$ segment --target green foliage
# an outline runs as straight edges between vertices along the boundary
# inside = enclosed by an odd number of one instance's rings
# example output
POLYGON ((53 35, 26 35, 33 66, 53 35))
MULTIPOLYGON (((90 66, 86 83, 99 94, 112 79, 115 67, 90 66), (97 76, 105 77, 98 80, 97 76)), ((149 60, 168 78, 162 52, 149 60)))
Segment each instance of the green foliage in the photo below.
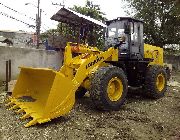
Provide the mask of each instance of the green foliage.
MULTIPOLYGON (((99 5, 94 5, 92 2, 92 1, 87 0, 85 6, 78 6, 74 5, 73 9, 72 7, 71 9, 77 12, 90 17, 99 21, 104 22, 106 21, 104 20, 108 20, 105 17, 105 15, 101 10, 99 5)), ((90 43, 90 45, 95 44, 99 48, 103 48, 104 44, 103 31, 101 28, 94 28, 91 32, 91 34, 88 34, 88 43, 91 42, 93 42, 92 44, 90 43)))
POLYGON ((41 40, 43 40, 47 39, 49 35, 52 35, 56 33, 57 31, 57 29, 51 29, 47 30, 47 31, 43 33, 42 32, 40 36, 41 40))
POLYGON ((145 22, 144 26, 144 30, 145 42, 148 43, 162 47, 166 44, 180 44, 180 4, 179 0, 124 0, 129 2, 129 6, 133 11, 135 13, 134 17, 140 19, 141 19, 145 22))
POLYGON ((75 6, 72 8, 71 9, 84 15, 89 16, 92 18, 93 18, 102 22, 104 22, 106 20, 105 15, 103 12, 102 13, 99 5, 94 5, 92 1, 87 0, 86 3, 85 7, 73 5, 75 6))
POLYGON ((65 37, 70 41, 73 42, 77 42, 78 40, 78 38, 79 28, 75 26, 71 26, 65 23, 62 23, 60 22, 57 27, 57 32, 61 35, 65 37))
POLYGON ((164 55, 169 55, 180 56, 180 50, 166 49, 164 49, 164 55))

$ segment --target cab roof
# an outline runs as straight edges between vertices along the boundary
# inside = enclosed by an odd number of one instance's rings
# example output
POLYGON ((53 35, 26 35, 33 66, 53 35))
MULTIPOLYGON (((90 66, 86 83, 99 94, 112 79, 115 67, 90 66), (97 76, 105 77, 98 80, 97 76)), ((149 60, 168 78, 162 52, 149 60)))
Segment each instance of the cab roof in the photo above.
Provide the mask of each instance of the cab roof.
POLYGON ((109 24, 117 21, 128 20, 130 22, 135 21, 133 22, 138 22, 145 23, 141 20, 136 19, 129 17, 118 17, 118 18, 111 20, 106 21, 106 24, 109 25, 109 24))

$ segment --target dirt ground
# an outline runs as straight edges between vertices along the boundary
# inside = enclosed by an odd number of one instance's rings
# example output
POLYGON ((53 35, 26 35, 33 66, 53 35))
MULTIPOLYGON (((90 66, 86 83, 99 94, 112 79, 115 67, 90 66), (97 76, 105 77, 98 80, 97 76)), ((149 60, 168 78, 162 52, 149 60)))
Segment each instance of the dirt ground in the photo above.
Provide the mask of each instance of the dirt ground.
MULTIPOLYGON (((77 140, 86 139, 97 139, 102 140, 109 139, 146 140, 180 140, 180 87, 176 84, 171 84, 168 89, 164 98, 157 100, 151 100, 144 97, 140 94, 136 92, 129 94, 125 105, 118 111, 107 112, 97 111, 92 105, 91 100, 87 97, 77 100, 73 110, 67 116, 58 118, 51 121, 45 124, 38 125, 27 128, 24 127, 25 121, 20 121, 20 115, 16 115, 13 111, 8 111, 4 106, 4 104, 0 103, 0 139, 7 140, 19 140, 21 139, 30 140, 37 139, 35 140, 56 139, 63 140, 68 139, 72 140, 79 139, 77 140)), ((172 81, 176 81, 180 83, 180 72, 173 73, 172 81)), ((2 101, 3 94, 1 94, 0 98, 2 101)), ((1 86, 1 93, 3 93, 1 86)))

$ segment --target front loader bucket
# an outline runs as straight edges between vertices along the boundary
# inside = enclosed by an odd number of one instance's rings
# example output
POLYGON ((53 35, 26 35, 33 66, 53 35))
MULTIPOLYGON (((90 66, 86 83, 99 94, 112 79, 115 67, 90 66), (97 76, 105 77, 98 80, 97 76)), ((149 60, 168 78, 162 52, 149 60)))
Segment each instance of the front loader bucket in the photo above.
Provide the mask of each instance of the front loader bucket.
POLYGON ((67 113, 71 110, 74 104, 75 100, 74 86, 73 82, 62 74, 62 73, 54 71, 50 69, 28 68, 21 68, 21 71, 19 77, 15 86, 11 97, 6 101, 10 102, 5 105, 7 106, 11 106, 10 110, 15 109, 19 109, 15 112, 19 113, 24 112, 26 113, 21 117, 21 119, 25 119, 30 117, 33 119, 32 120, 24 126, 28 127, 37 123, 43 123, 49 121, 54 118, 65 115, 67 113))

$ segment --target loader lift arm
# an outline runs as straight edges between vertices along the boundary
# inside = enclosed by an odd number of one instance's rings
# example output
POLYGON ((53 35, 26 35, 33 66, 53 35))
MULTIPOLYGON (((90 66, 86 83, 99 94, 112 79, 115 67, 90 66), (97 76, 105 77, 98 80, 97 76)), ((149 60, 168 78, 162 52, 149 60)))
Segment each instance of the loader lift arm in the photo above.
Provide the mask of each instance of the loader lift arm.
POLYGON ((106 51, 105 52, 101 51, 94 47, 89 47, 85 45, 81 44, 80 45, 72 46, 70 45, 73 44, 73 45, 76 43, 67 43, 67 46, 65 50, 64 60, 65 60, 63 67, 60 70, 60 72, 64 73, 66 76, 71 78, 74 83, 77 83, 77 87, 83 83, 84 79, 86 79, 93 71, 97 71, 95 70, 106 61, 118 61, 118 50, 113 48, 110 48, 106 51), (81 55, 79 55, 73 58, 72 56, 72 52, 77 53, 81 53, 81 55), (75 74, 74 72, 75 70, 75 74))

